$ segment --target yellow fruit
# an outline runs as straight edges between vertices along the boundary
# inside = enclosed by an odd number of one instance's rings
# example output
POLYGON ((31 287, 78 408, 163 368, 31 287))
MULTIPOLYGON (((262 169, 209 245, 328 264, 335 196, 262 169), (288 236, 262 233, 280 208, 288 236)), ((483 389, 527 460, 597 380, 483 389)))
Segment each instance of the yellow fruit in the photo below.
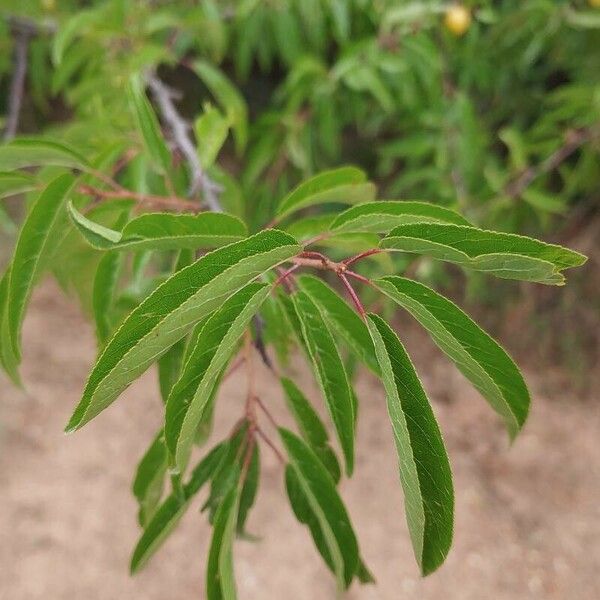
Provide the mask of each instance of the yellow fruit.
POLYGON ((588 0, 589 5, 594 8, 600 8, 600 0, 588 0))
POLYGON ((463 35, 469 27, 472 19, 469 10, 460 4, 454 4, 447 9, 445 17, 445 25, 448 30, 457 36, 463 35))

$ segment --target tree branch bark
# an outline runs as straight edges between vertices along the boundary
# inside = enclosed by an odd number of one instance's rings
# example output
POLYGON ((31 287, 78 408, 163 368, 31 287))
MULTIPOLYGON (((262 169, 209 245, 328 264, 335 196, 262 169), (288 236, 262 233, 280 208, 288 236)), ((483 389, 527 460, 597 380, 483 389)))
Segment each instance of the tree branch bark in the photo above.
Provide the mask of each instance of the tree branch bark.
POLYGON ((175 94, 167 85, 153 74, 147 78, 147 83, 158 106, 164 121, 171 130, 174 142, 182 153, 189 167, 191 180, 190 182, 189 195, 192 196, 199 192, 211 211, 218 212, 224 212, 218 198, 218 193, 221 189, 219 185, 212 181, 204 171, 199 160, 196 147, 189 133, 190 127, 177 110, 173 101, 175 94))

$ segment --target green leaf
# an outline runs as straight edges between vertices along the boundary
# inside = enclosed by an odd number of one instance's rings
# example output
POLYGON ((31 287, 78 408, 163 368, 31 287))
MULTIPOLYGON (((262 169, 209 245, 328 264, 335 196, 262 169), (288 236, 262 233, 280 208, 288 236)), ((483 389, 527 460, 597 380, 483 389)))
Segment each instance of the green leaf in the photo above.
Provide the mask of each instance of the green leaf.
POLYGON ((210 168, 215 161, 227 137, 229 129, 229 120, 223 116, 221 112, 210 105, 206 105, 202 114, 195 122, 194 127, 197 142, 199 159, 202 166, 205 170, 210 168))
POLYGON ((36 138, 18 138, 5 145, 0 146, 0 171, 13 171, 18 169, 41 166, 56 166, 70 168, 76 168, 84 170, 89 169, 89 164, 87 160, 73 149, 62 143, 36 138))
POLYGON ((248 136, 248 122, 247 107, 243 97, 227 77, 219 70, 209 63, 203 60, 196 60, 193 64, 193 68, 196 73, 202 80, 220 105, 232 124, 236 145, 236 149, 239 155, 245 149, 248 136))
POLYGON ((62 61, 66 50, 73 42, 76 37, 86 31, 89 27, 94 25, 98 19, 104 17, 106 5, 102 6, 77 11, 64 22, 54 36, 52 42, 52 61, 55 66, 59 65, 62 61))
POLYGON ((96 336, 100 346, 104 344, 113 331, 113 325, 111 321, 111 312, 113 305, 115 293, 123 262, 123 255, 117 252, 108 252, 101 258, 97 268, 93 286, 92 299, 92 306, 96 328, 96 336))
POLYGON ((290 236, 277 230, 265 230, 251 237, 208 253, 189 266, 177 272, 159 286, 139 305, 131 312, 105 347, 90 375, 81 400, 67 426, 67 432, 80 428, 112 403, 128 385, 174 344, 186 334, 193 325, 218 307, 226 298, 269 269, 297 254, 300 248, 290 236))
POLYGON ((503 419, 512 439, 520 431, 526 419, 530 403, 530 397, 524 380, 519 370, 505 350, 486 333, 459 308, 449 300, 422 284, 408 279, 394 276, 380 279, 374 282, 380 290, 408 311, 430 334, 433 340, 480 392, 503 419))
MULTIPOLYGON (((0 199, 28 192, 36 189, 37 185, 36 181, 30 174, 17 172, 0 172, 0 199)), ((3 150, 0 147, 0 152, 3 150)))
POLYGON ((252 449, 252 454, 241 492, 239 506, 237 524, 237 533, 242 536, 247 536, 245 529, 246 521, 250 510, 255 502, 258 489, 260 473, 260 459, 259 446, 255 443, 252 449))
MULTIPOLYGON (((306 495, 303 490, 293 467, 288 464, 285 470, 285 478, 286 490, 291 507, 297 519, 308 527, 316 547, 328 567, 338 578, 340 585, 343 580, 343 573, 336 573, 335 566, 320 524, 319 518, 316 513, 312 510, 306 495)), ((362 584, 373 583, 375 580, 359 555, 355 576, 362 584)))
POLYGON ((305 292, 299 291, 294 296, 294 303, 298 317, 301 323, 302 335, 317 378, 345 458, 346 472, 349 477, 353 471, 354 461, 354 435, 355 423, 353 402, 350 387, 342 360, 340 356, 329 328, 317 305, 313 301, 305 292))
POLYGON ((227 300, 206 323, 200 332, 195 346, 185 365, 180 378, 174 386, 167 402, 165 421, 165 434, 173 469, 184 472, 196 431, 208 402, 215 378, 223 369, 231 357, 241 336, 269 293, 271 288, 266 284, 253 283, 248 285, 227 300))
POLYGON ((309 294, 315 303, 319 305, 324 312, 337 333, 342 337, 348 346, 362 362, 368 366, 375 374, 379 374, 379 367, 371 337, 365 323, 351 307, 327 284, 322 280, 312 275, 303 275, 297 279, 300 288, 309 294))
POLYGON ((329 563, 337 577, 339 588, 347 588, 355 575, 359 561, 358 544, 347 512, 336 490, 334 481, 317 456, 303 440, 286 429, 279 428, 280 435, 290 460, 290 465, 311 510, 317 518, 325 547, 330 558, 329 563))
POLYGON ((236 217, 222 213, 205 212, 193 215, 162 213, 150 213, 139 216, 127 223, 121 232, 105 227, 88 219, 69 204, 69 212, 74 224, 89 244, 96 249, 105 250, 148 250, 215 248, 240 240, 247 236, 246 226, 236 217))
POLYGON ((4 273, 0 282, 0 363, 6 373, 17 387, 22 387, 22 383, 18 371, 19 359, 15 356, 8 327, 8 291, 10 276, 10 265, 4 273))
POLYGON ((158 373, 160 393, 165 405, 174 385, 179 378, 186 354, 186 340, 182 339, 172 346, 158 361, 158 373))
POLYGON ((396 226, 413 223, 438 222, 452 223, 459 225, 471 225, 468 221, 453 210, 437 205, 425 202, 415 201, 374 201, 354 206, 344 211, 337 216, 330 225, 330 229, 334 231, 387 233, 396 226))
POLYGON ((187 484, 183 486, 184 501, 182 503, 178 496, 173 493, 161 504, 146 527, 134 550, 131 561, 130 568, 132 575, 140 571, 150 558, 159 548, 185 513, 193 497, 213 474, 227 448, 227 444, 219 444, 203 459, 198 464, 193 471, 187 484))
POLYGON ((340 481, 341 471, 336 455, 330 446, 328 433, 319 416, 301 390, 289 379, 283 377, 281 381, 285 394, 286 403, 297 425, 302 437, 319 458, 336 483, 340 481))
POLYGON ((417 223, 395 227, 380 243, 380 247, 390 250, 396 250, 427 255, 437 259, 455 263, 464 267, 493 274, 497 277, 537 282, 552 285, 564 285, 565 280, 561 270, 582 265, 587 260, 584 256, 574 251, 562 247, 519 235, 482 230, 473 227, 445 224, 427 224, 417 223))
POLYGON ((335 203, 352 204, 360 202, 373 200, 376 194, 376 189, 374 185, 366 180, 366 174, 361 170, 355 167, 341 167, 341 168, 325 171, 303 182, 279 202, 276 215, 281 219, 296 211, 309 206, 326 203, 335 203))
POLYGON ((241 465, 247 448, 248 434, 248 425, 247 421, 243 420, 233 433, 230 438, 227 452, 223 456, 218 467, 215 471, 211 479, 211 487, 209 496, 201 508, 202 513, 208 509, 210 523, 214 523, 214 519, 219 508, 223 501, 232 489, 236 487, 240 481, 241 471, 241 465))
POLYGON ((159 122, 145 93, 144 85, 140 74, 133 74, 130 79, 128 90, 129 97, 134 115, 146 149, 154 164, 161 174, 166 174, 170 172, 172 163, 171 155, 161 133, 159 122))
POLYGON ((429 402, 408 355, 397 336, 385 321, 376 315, 368 314, 368 325, 371 332, 380 364, 386 393, 388 411, 391 422, 399 460, 399 474, 405 497, 405 511, 415 555, 423 575, 429 574, 442 564, 449 550, 452 541, 454 496, 450 466, 439 428, 429 402))
POLYGON ((168 464, 166 447, 164 441, 164 435, 161 429, 139 463, 137 468, 132 491, 139 504, 138 519, 143 528, 149 523, 156 511, 162 495, 165 476, 168 464))
POLYGON ((40 274, 47 260, 53 249, 54 240, 51 235, 54 225, 60 217, 66 198, 72 189, 75 179, 72 175, 64 174, 51 181, 34 203, 21 229, 16 245, 13 258, 8 290, 8 325, 10 338, 15 356, 20 358, 21 327, 27 305, 36 279, 40 274))
POLYGON ((207 564, 206 585, 206 594, 207 600, 233 600, 237 598, 233 569, 232 554, 240 495, 237 487, 230 491, 221 504, 217 512, 213 528, 213 536, 211 542, 207 564))

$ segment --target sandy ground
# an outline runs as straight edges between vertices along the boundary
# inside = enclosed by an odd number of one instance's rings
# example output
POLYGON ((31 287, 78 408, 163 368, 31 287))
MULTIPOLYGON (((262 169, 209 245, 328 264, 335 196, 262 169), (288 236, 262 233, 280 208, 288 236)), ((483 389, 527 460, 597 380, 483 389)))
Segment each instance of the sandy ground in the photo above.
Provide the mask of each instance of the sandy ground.
MULTIPOLYGON (((594 600, 600 597, 600 416, 598 404, 566 397, 556 402, 536 396, 528 426, 512 448, 487 406, 421 336, 410 335, 410 344, 445 434, 454 473, 457 500, 454 547, 444 567, 425 580, 419 578, 408 539, 392 441, 381 390, 368 375, 357 382, 361 403, 356 476, 341 486, 361 542, 363 555, 378 579, 377 586, 352 587, 347 599, 467 600, 542 599, 594 600)), ((108 410, 79 433, 66 437, 61 431, 78 397, 95 351, 90 328, 67 300, 61 299, 53 286, 46 283, 36 295, 26 323, 24 376, 28 393, 18 392, 0 379, 0 599, 5 600, 43 600, 186 599, 203 597, 204 564, 210 532, 196 505, 144 572, 132 579, 127 573, 129 554, 137 537, 136 508, 130 492, 131 471, 160 422, 161 410, 151 371, 108 410)), ((335 599, 334 583, 314 550, 306 531, 295 522, 284 496, 279 463, 265 450, 260 495, 248 528, 262 537, 258 543, 238 542, 235 549, 236 571, 241 599, 335 599)), ((244 384, 242 373, 228 380, 220 396, 215 433, 227 431, 242 409, 240 390, 244 384)), ((262 396, 277 415, 283 415, 279 391, 261 371, 262 396)), ((533 391, 542 385, 530 376, 533 391)))

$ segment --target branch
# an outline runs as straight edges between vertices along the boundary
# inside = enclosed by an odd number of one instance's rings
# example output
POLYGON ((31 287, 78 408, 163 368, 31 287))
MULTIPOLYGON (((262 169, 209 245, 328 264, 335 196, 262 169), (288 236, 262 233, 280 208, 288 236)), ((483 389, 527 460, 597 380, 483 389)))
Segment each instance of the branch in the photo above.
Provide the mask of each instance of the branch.
POLYGON ((198 204, 177 197, 159 196, 138 193, 122 188, 107 190, 103 190, 87 185, 82 184, 78 187, 78 191, 84 194, 93 196, 100 199, 130 199, 140 203, 148 204, 170 210, 175 210, 183 212, 198 212, 198 204))
POLYGON ((14 68, 10 86, 6 124, 3 136, 3 141, 9 141, 14 138, 17 133, 27 70, 27 58, 30 40, 33 34, 29 28, 14 28, 15 41, 14 56, 14 68))
POLYGON ((175 93, 155 75, 149 75, 147 82, 161 112, 164 122, 170 127, 174 141, 187 161, 190 171, 191 179, 189 191, 190 197, 201 191, 203 199, 211 211, 218 212, 223 212, 222 208, 217 195, 222 188, 210 179, 203 169, 200 162, 196 148, 189 133, 190 127, 177 111, 173 101, 175 93))
POLYGON ((554 170, 585 143, 592 140, 598 135, 599 131, 593 128, 584 128, 586 129, 572 130, 567 132, 565 136, 565 144, 559 148, 538 165, 527 168, 518 176, 505 187, 505 194, 511 198, 516 198, 520 196, 531 183, 539 177, 554 170))

